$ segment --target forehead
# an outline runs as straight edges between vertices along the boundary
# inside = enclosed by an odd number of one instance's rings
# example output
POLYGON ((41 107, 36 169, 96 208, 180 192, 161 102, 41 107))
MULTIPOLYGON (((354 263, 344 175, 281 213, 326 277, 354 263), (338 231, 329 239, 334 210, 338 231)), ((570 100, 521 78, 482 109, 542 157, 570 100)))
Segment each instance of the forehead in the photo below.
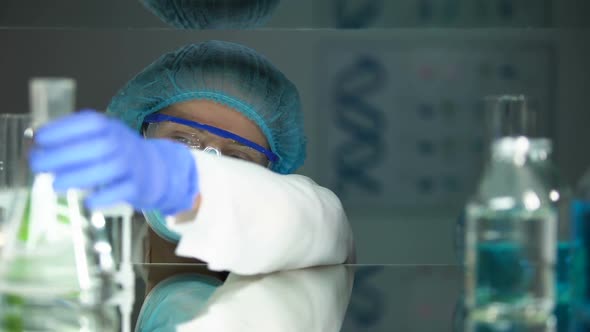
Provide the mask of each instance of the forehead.
POLYGON ((207 100, 192 100, 189 101, 177 103, 163 109, 160 113, 166 114, 209 125, 228 131, 254 142, 268 149, 268 143, 262 132, 257 125, 242 114, 225 105, 207 100))

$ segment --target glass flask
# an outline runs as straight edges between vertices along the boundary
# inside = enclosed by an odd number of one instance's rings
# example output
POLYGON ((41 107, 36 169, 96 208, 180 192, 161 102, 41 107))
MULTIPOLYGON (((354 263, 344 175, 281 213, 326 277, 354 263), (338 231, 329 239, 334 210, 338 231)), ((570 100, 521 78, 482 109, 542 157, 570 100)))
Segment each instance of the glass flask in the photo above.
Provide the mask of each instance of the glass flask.
MULTIPOLYGON (((24 162, 22 171, 28 180, 27 192, 17 199, 16 206, 5 226, 5 243, 0 260, 0 331, 113 331, 119 328, 116 307, 109 303, 115 292, 115 270, 111 245, 108 239, 105 217, 101 213, 88 211, 83 204, 84 192, 70 189, 64 194, 57 194, 53 189, 53 176, 49 174, 38 174, 33 177, 24 162)), ((33 141, 36 128, 60 116, 74 112, 75 81, 63 78, 44 79, 33 79, 30 83, 31 109, 31 127, 26 130, 26 138, 33 141)))

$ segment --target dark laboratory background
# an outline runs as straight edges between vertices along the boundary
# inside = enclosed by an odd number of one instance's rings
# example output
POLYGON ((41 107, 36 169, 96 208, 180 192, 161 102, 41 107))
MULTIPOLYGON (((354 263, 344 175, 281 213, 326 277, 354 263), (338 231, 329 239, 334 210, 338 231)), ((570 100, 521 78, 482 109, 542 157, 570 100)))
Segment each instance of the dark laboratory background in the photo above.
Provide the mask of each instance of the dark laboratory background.
POLYGON ((355 290, 364 293, 354 299, 343 331, 404 331, 438 331, 443 321, 447 332, 455 303, 441 299, 460 288, 460 271, 451 265, 459 264, 456 222, 480 175, 486 147, 483 97, 500 94, 526 94, 539 112, 544 129, 555 144, 554 160, 565 182, 573 187, 590 164, 590 3, 584 0, 349 0, 176 1, 175 11, 164 11, 162 1, 108 0, 1 0, 0 5, 0 79, 3 112, 28 112, 27 81, 32 76, 70 76, 78 82, 77 106, 104 109, 118 88, 160 55, 188 43, 217 39, 242 43, 264 54, 296 84, 302 97, 308 140, 308 158, 300 173, 335 191, 344 203, 354 231, 359 264, 374 264, 355 277, 355 290), (384 264, 436 265, 440 268, 403 269, 395 275, 384 264), (210 15, 208 20, 184 10, 181 5, 191 3, 210 15), (408 320, 416 313, 430 319, 419 322, 408 320), (419 300, 441 294, 426 307, 419 300), (397 297, 408 299, 406 306, 390 299, 397 297), (437 279, 437 285, 425 281, 437 279))

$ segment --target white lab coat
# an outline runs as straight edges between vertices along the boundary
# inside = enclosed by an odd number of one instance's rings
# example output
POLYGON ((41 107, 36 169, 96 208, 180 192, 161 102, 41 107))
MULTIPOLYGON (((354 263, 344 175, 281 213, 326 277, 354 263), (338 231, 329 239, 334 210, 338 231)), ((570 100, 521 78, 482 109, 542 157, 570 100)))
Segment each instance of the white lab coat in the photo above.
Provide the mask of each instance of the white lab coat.
POLYGON ((333 266, 281 272, 260 276, 241 276, 230 274, 225 283, 218 288, 194 320, 178 325, 175 331, 182 332, 186 331, 247 332, 272 331, 291 332, 335 332, 340 331, 349 302, 354 278, 354 269, 349 266, 333 266))
POLYGON ((316 266, 354 262, 354 244, 351 229, 339 199, 329 190, 318 185, 309 178, 299 175, 281 175, 254 164, 226 157, 218 157, 196 150, 194 156, 197 165, 201 204, 195 219, 179 223, 174 216, 166 219, 168 227, 182 235, 175 252, 180 256, 196 258, 206 262, 210 270, 229 271, 244 275, 257 274, 316 266))

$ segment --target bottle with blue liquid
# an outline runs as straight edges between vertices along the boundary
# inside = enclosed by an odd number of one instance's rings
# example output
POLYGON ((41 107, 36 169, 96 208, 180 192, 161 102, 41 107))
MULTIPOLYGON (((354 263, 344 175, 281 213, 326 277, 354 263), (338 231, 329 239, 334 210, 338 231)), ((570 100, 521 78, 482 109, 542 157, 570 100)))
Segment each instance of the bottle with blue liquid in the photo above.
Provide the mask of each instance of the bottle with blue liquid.
MULTIPOLYGON (((560 177, 551 157, 552 150, 550 141, 545 139, 541 139, 536 142, 541 145, 536 149, 537 153, 532 155, 531 159, 540 176, 550 179, 550 184, 549 199, 557 210, 558 214, 557 229, 558 227, 558 241, 555 283, 556 293, 556 302, 554 310, 557 332, 580 332, 585 330, 569 330, 573 326, 572 305, 573 293, 571 276, 572 257, 575 252, 575 246, 571 236, 571 215, 569 210, 572 199, 572 194, 570 188, 560 177)), ((460 235, 464 238, 463 230, 465 216, 463 212, 458 221, 456 240, 458 243, 460 235)), ((483 332, 489 330, 493 330, 493 326, 487 326, 476 331, 483 332)), ((455 325, 459 327, 459 320, 455 325)), ((457 327, 454 330, 459 331, 457 327)))
POLYGON ((553 312, 556 304, 555 269, 557 252, 558 212, 555 204, 552 200, 552 180, 541 161, 548 159, 551 149, 551 142, 545 138, 539 138, 533 131, 535 116, 527 108, 525 96, 502 96, 489 101, 494 105, 490 111, 492 130, 490 156, 475 195, 466 206, 465 225, 465 303, 468 314, 465 325, 465 331, 482 331, 490 328, 500 331, 555 331, 556 321, 553 312))
POLYGON ((539 176, 543 178, 549 186, 549 200, 556 210, 557 214, 557 244, 555 274, 555 304, 554 313, 556 321, 556 332, 569 332, 572 318, 571 313, 572 287, 570 270, 573 251, 573 243, 571 235, 571 226, 570 207, 572 196, 571 189, 560 176, 551 157, 552 149, 550 140, 538 139, 536 141, 545 146, 538 149, 539 153, 530 157, 533 162, 539 176))
POLYGON ((574 299, 572 299, 574 310, 574 322, 571 332, 581 332, 590 330, 590 288, 588 278, 590 275, 590 257, 589 253, 590 247, 590 169, 584 175, 577 186, 575 196, 572 202, 571 214, 572 214, 573 229, 574 257, 571 269, 574 299))

